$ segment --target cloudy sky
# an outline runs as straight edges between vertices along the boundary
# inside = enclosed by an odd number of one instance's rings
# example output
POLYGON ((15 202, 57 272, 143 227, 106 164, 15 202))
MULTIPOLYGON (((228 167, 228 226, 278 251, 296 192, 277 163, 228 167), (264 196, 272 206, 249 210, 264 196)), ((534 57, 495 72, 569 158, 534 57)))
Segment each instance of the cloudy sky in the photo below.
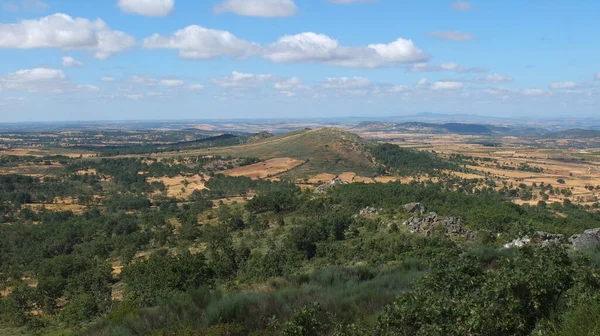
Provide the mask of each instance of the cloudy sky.
POLYGON ((600 2, 583 0, 506 1, 292 0, 0 0, 0 121, 63 120, 268 118, 407 115, 423 112, 450 113, 469 113, 494 116, 528 116, 543 117, 600 115, 600 2))

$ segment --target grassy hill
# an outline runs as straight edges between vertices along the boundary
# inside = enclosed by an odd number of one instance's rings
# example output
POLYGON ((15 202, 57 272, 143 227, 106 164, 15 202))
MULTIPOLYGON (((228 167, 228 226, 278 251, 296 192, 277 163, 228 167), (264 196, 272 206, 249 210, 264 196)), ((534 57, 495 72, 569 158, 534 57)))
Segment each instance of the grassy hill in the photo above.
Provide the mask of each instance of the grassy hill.
POLYGON ((261 159, 267 159, 277 157, 289 157, 307 162, 293 171, 297 174, 329 172, 335 174, 350 171, 363 175, 371 175, 376 171, 376 166, 373 162, 370 150, 374 144, 352 133, 337 128, 323 128, 325 129, 296 131, 260 140, 250 143, 232 146, 197 150, 186 152, 190 154, 216 155, 240 157, 257 157, 261 159))

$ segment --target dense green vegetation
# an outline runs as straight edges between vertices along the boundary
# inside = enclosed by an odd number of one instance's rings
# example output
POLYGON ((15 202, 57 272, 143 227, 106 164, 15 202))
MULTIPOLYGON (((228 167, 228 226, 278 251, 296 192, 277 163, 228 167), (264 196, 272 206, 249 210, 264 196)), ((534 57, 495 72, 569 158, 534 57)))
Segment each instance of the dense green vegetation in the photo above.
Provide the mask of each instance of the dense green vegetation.
MULTIPOLYGON (((471 157, 455 156, 447 160, 432 154, 384 144, 367 146, 383 173, 438 176, 439 182, 350 184, 327 187, 321 194, 285 181, 271 181, 221 175, 218 171, 251 163, 258 160, 219 156, 98 158, 47 158, 63 161, 50 176, 36 177, 14 174, 0 176, 0 335, 28 334, 81 335, 503 335, 598 335, 600 304, 600 250, 574 252, 561 245, 507 249, 501 247, 515 238, 541 231, 571 235, 600 225, 600 214, 569 202, 547 204, 544 196, 559 193, 568 196, 568 190, 546 185, 533 187, 506 185, 498 187, 489 179, 459 179, 443 172, 479 162, 471 157), (419 214, 407 212, 403 205, 418 201, 440 218, 461 217, 460 224, 475 234, 452 233, 434 225, 426 233, 412 232, 405 221, 419 214), (178 198, 169 197, 162 182, 150 182, 154 178, 198 175, 206 176, 206 188, 178 198), (78 212, 31 207, 56 203, 55 199, 70 199, 83 208, 78 212), (539 198, 538 206, 519 206, 510 201, 514 198, 539 198), (359 215, 367 206, 374 210, 359 215)), ((309 135, 327 138, 328 132, 309 135)), ((1 164, 14 165, 14 157, 1 164)))
POLYGON ((372 149, 372 153, 375 159, 386 167, 390 168, 393 173, 403 176, 411 176, 419 174, 434 174, 441 170, 458 170, 459 166, 452 162, 443 159, 432 153, 403 148, 392 144, 380 144, 372 149))

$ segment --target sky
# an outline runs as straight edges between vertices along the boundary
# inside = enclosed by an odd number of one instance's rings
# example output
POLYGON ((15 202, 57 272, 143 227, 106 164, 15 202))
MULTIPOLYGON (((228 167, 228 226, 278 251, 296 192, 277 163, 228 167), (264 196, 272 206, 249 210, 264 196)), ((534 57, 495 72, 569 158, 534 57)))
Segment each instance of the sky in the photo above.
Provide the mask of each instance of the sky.
POLYGON ((587 0, 506 1, 299 0, 0 0, 0 122, 28 121, 185 119, 369 117, 410 115, 425 112, 510 117, 600 117, 600 2, 587 0))

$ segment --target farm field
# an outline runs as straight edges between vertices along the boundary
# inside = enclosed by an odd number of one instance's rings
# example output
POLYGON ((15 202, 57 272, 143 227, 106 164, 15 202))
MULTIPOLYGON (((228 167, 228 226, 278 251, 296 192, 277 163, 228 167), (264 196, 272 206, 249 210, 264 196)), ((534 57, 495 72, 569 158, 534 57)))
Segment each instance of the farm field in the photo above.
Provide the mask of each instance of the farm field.
MULTIPOLYGON (((391 143, 397 144, 402 147, 433 152, 444 157, 459 155, 481 159, 477 165, 464 165, 469 169, 469 173, 453 172, 454 175, 464 178, 491 178, 499 184, 518 185, 523 183, 530 187, 542 185, 541 184, 570 189, 568 196, 562 195, 551 196, 546 202, 562 202, 567 199, 580 204, 591 204, 597 201, 600 191, 595 187, 600 186, 600 148, 566 148, 542 147, 537 144, 526 139, 514 137, 500 137, 488 140, 477 136, 418 134, 392 134, 386 133, 385 137, 389 138, 391 143), (526 171, 518 169, 524 165, 534 168, 540 168, 540 171, 526 171), (479 143, 490 141, 499 143, 494 148, 479 143)), ((525 201, 518 199, 513 200, 520 204, 529 203, 536 204, 538 199, 525 201)), ((366 137, 376 137, 381 138, 382 134, 361 134, 366 137)))

